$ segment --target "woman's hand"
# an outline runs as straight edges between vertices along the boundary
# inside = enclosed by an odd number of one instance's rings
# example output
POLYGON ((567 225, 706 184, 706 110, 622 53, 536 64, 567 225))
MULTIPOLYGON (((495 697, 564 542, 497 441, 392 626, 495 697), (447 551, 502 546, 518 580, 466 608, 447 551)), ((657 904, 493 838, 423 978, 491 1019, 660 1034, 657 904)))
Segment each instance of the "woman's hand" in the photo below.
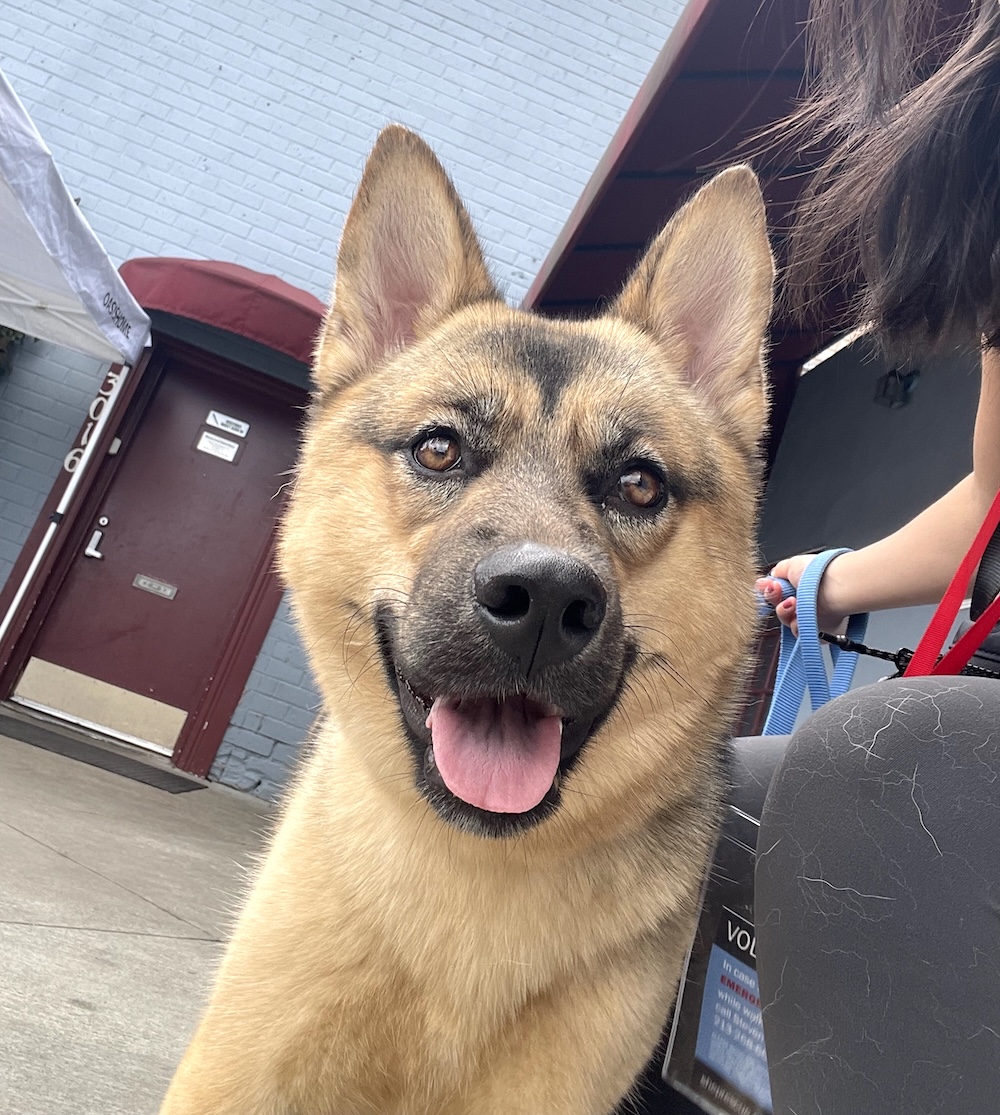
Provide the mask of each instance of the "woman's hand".
MULTIPOLYGON (((769 576, 758 579, 756 586, 766 602, 774 607, 777 618, 798 636, 798 629, 796 617, 796 599, 794 595, 782 600, 782 588, 774 578, 780 578, 788 581, 797 588, 806 567, 816 555, 812 554, 802 554, 783 559, 774 566, 769 576)), ((849 617, 830 606, 831 588, 836 575, 834 568, 840 559, 835 557, 828 566, 821 581, 817 604, 817 622, 820 630, 831 634, 843 632, 849 617)))

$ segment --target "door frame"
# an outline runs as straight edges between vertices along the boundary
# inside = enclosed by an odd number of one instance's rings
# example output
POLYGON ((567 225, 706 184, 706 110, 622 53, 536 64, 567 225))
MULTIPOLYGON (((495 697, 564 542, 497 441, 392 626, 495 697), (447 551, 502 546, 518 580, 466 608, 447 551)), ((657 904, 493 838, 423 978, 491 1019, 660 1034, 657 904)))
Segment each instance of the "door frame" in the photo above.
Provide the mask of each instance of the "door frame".
MULTIPOLYGON (((116 437, 125 448, 137 430, 171 359, 180 359, 206 373, 252 383, 275 402, 297 407, 308 401, 307 391, 165 335, 154 333, 152 347, 123 386, 123 393, 95 451, 90 475, 83 478, 72 504, 63 517, 53 548, 40 566, 0 651, 0 700, 9 699, 28 660, 40 630, 82 548, 92 524, 114 480, 124 453, 108 453, 116 437)), ((207 775, 244 690, 284 593, 275 568, 277 529, 270 532, 202 696, 189 714, 172 753, 172 763, 199 776, 207 775)), ((69 478, 62 469, 0 595, 0 610, 13 595, 30 566, 32 554, 52 521, 52 513, 69 478)), ((276 505, 276 523, 283 509, 284 499, 276 505)))

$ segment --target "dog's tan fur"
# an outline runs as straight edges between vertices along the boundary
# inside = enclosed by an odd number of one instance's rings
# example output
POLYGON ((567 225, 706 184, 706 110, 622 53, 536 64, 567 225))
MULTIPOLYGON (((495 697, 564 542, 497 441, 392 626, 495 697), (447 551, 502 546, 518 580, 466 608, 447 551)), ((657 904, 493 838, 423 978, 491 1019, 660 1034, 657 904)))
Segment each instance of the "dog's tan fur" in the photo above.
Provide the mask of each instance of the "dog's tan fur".
POLYGON ((408 131, 386 129, 372 153, 343 235, 335 294, 314 366, 318 389, 282 543, 282 564, 324 700, 324 719, 227 952, 210 1006, 167 1096, 162 1115, 605 1115, 627 1091, 657 1040, 676 986, 720 812, 722 747, 754 618, 751 584, 757 469, 755 451, 767 412, 760 353, 770 308, 772 268, 759 189, 747 168, 725 172, 703 189, 659 235, 616 304, 594 322, 550 322, 504 306, 490 281, 466 213, 430 150, 408 131), (615 706, 563 779, 560 808, 535 826, 504 840, 466 832, 442 819, 418 791, 396 699, 380 663, 372 610, 380 601, 404 616, 417 577, 453 561, 470 523, 499 534, 600 556, 616 586, 626 629, 639 651, 615 706), (579 463, 623 424, 638 425, 646 444, 690 484, 687 498, 638 526, 611 521, 582 488, 579 463), (386 448, 398 431, 456 419, 447 400, 471 396, 490 402, 503 435, 502 456, 460 491, 417 483, 401 454, 386 448), (570 373, 550 392, 518 362, 539 347, 564 354, 570 373))

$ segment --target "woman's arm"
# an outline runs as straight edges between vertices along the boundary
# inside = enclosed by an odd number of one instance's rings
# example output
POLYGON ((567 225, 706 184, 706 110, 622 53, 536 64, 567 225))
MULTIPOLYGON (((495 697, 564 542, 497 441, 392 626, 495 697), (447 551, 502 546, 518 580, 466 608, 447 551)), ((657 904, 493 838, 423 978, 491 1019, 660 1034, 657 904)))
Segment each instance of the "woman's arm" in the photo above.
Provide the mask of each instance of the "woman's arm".
MULTIPOLYGON (((934 602, 940 599, 982 522, 1000 484, 1000 352, 988 349, 982 356, 982 381, 973 442, 973 471, 933 504, 888 537, 836 559, 829 565, 821 583, 819 600, 820 624, 827 630, 833 630, 851 613, 934 602)), ((796 584, 811 555, 798 555, 778 563, 771 572, 796 584)), ((780 619, 787 623, 795 619, 794 597, 775 608, 780 619)), ((776 601, 780 595, 767 578, 758 583, 767 600, 776 601)))

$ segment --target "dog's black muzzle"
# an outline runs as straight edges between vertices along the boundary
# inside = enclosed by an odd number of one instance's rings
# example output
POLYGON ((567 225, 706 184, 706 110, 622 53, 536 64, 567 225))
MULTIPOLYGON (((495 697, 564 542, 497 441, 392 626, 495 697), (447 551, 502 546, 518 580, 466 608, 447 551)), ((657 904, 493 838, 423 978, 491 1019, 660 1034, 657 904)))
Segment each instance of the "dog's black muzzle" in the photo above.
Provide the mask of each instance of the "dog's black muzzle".
POLYGON ((428 562, 418 575, 404 607, 385 601, 376 608, 376 627, 387 678, 399 701, 403 726, 412 751, 418 788, 445 820, 478 835, 508 836, 536 824, 559 808, 563 775, 577 762, 582 749, 615 707, 638 648, 626 636, 610 569, 540 543, 520 540, 462 560, 428 562), (523 814, 491 813, 452 796, 436 771, 431 733, 425 722, 436 698, 505 700, 517 695, 560 712, 563 724, 558 773, 543 801, 523 814))

